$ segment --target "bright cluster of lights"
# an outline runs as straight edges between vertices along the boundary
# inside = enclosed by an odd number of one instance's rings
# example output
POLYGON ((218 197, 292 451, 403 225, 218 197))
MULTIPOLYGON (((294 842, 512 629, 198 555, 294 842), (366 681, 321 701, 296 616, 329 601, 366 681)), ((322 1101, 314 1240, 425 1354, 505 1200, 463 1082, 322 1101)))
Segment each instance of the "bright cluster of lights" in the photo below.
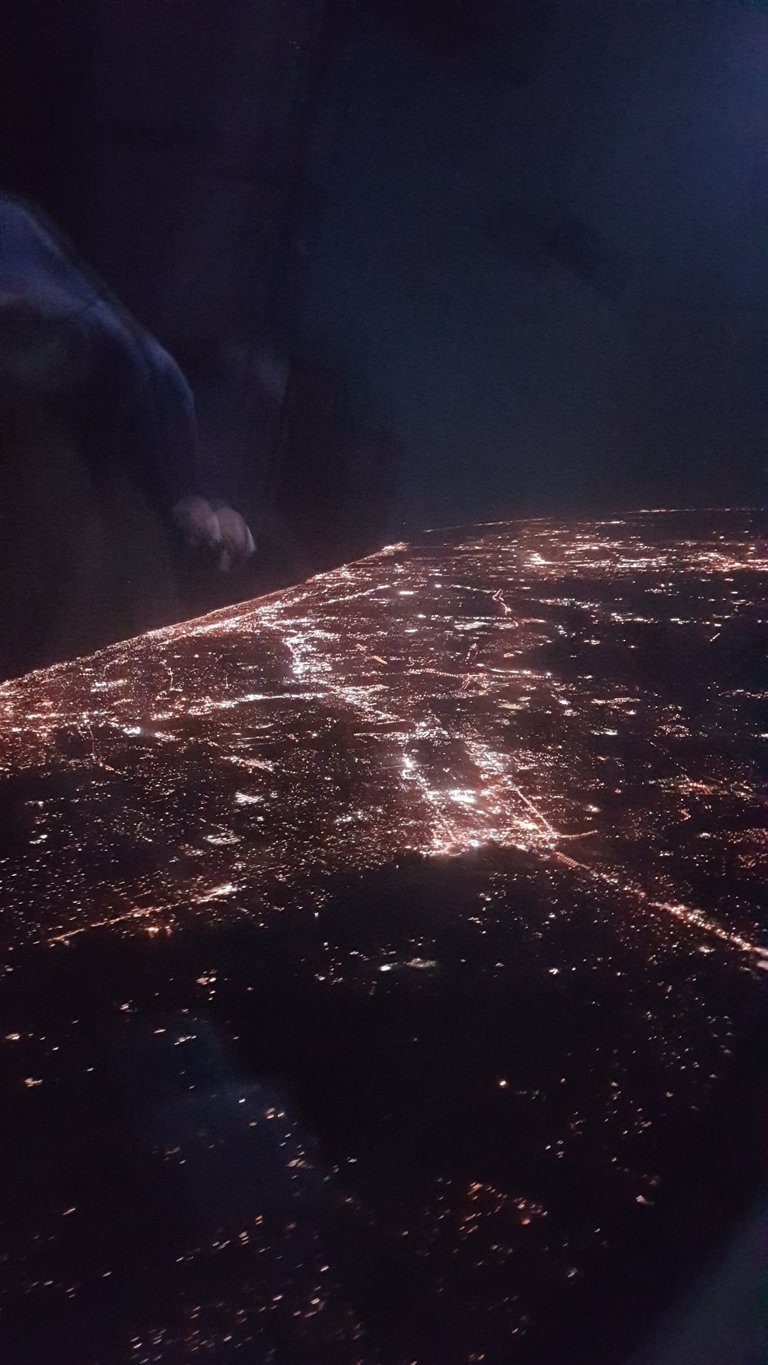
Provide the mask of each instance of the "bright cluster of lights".
POLYGON ((473 533, 435 534, 413 547, 394 547, 285 592, 113 647, 92 658, 31 675, 0 690, 3 772, 38 771, 42 797, 27 803, 30 837, 23 859, 6 866, 9 899, 29 899, 24 914, 6 921, 11 940, 28 933, 58 943, 95 926, 158 927, 200 908, 224 914, 268 903, 270 886, 355 866, 368 868, 409 851, 446 856, 495 844, 556 862, 681 923, 759 957, 761 929, 733 891, 715 908, 678 892, 723 842, 751 836, 758 861, 766 827, 744 737, 757 730, 758 698, 746 688, 688 676, 756 606, 760 569, 744 528, 712 529, 707 539, 681 534, 680 516, 658 514, 575 528, 542 522, 486 527, 473 533), (659 685, 636 674, 633 655, 651 649, 673 676, 659 685), (89 871, 89 847, 97 849, 101 876, 89 871))
MULTIPOLYGON (((578 526, 542 521, 435 532, 271 596, 124 643, 0 687, 0 793, 7 817, 0 866, 0 990, 19 987, 110 945, 147 963, 174 961, 174 1022, 149 1016, 166 1005, 162 982, 138 1008, 130 981, 103 1009, 130 1041, 143 1087, 156 1075, 179 1092, 137 1108, 164 1176, 190 1191, 193 1230, 175 1245, 169 1276, 184 1289, 162 1308, 138 1315, 122 1357, 140 1365, 286 1351, 286 1359, 416 1360, 410 1346, 380 1352, 335 1246, 373 1243, 421 1287, 435 1323, 460 1302, 469 1362, 526 1348, 550 1306, 577 1294, 592 1268, 664 1204, 668 1135, 702 1113, 726 1069, 768 958, 762 907, 768 852, 760 753, 767 740, 758 659, 768 632, 768 563, 758 560, 745 513, 652 513, 578 526), (276 998, 312 999, 313 1021, 344 1053, 344 1009, 369 1043, 397 1022, 380 1071, 349 1042, 350 1090, 373 1088, 388 1154, 385 1162, 333 1131, 320 1157, 281 1095, 224 1075, 200 1013, 239 1039, 274 970, 276 998), (219 1181, 232 1205, 209 1215, 194 1200, 219 1181), (399 1071, 388 1092, 389 1046, 415 1087, 401 1099, 399 1071), (248 935, 252 962, 222 947, 231 929, 248 935), (454 1027, 457 998, 467 1004, 469 1040, 454 1027), (220 1165, 247 1173, 231 1193, 220 1165), (457 1110, 450 1161, 442 1146, 457 1110), (290 953, 277 927, 290 918, 290 953), (417 1176, 402 1156, 415 1145, 417 1176)), ((18 1113, 45 1115, 61 1094, 88 1091, 100 1113, 99 1041, 78 1016, 45 1021, 9 1019, 3 1047, 18 1113)), ((120 1278, 121 1257, 96 1252, 88 1274, 48 1266, 85 1218, 80 1192, 68 1190, 42 1210, 32 1208, 13 1268, 15 1294, 84 1305, 120 1278)))

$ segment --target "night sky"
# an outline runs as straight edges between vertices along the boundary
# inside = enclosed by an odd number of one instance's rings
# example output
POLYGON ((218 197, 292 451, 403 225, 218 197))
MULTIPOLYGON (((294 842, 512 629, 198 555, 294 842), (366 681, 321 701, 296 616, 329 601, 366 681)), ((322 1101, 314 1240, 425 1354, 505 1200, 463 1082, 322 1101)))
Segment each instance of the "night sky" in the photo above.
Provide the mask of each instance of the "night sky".
POLYGON ((597 3, 485 6, 485 22, 441 45, 438 23, 415 28, 370 18, 347 45, 336 73, 346 100, 307 322, 317 341, 364 374, 387 406, 406 449, 399 511, 414 524, 509 513, 669 504, 755 503, 765 438, 766 208, 768 204, 768 21, 756 8, 732 3, 597 3), (588 281, 547 254, 520 208, 545 220, 570 214, 590 231, 615 265, 615 279, 588 281))
MULTIPOLYGON (((267 488, 290 484, 289 503, 324 525, 338 502, 347 528, 369 521, 365 468, 373 444, 367 415, 342 456, 339 430, 313 411, 331 373, 345 402, 365 410, 391 438, 391 458, 368 549, 408 529, 517 515, 596 514, 641 507, 756 505, 764 497, 768 183, 768 16, 763 5, 729 0, 425 0, 314 0, 310 3, 116 0, 108 6, 3 0, 6 66, 0 93, 0 173, 7 184, 40 200, 127 305, 186 367, 202 412, 205 454, 227 496, 260 527, 267 488), (276 375, 308 368, 311 392, 288 458, 274 436, 279 399, 268 393, 255 419, 264 370, 238 372, 245 353, 277 358, 276 375)), ((314 567, 360 553, 347 533, 317 562, 314 567)))

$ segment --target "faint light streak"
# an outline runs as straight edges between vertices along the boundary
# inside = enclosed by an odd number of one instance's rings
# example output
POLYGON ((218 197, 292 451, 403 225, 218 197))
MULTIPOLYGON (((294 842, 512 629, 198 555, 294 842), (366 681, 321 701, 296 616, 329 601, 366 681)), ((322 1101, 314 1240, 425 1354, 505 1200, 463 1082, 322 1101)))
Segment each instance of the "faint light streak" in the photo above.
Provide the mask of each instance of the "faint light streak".
POLYGON ((204 904, 216 899, 229 897, 239 889, 234 882, 226 882, 209 889, 195 897, 195 903, 200 904, 204 904))

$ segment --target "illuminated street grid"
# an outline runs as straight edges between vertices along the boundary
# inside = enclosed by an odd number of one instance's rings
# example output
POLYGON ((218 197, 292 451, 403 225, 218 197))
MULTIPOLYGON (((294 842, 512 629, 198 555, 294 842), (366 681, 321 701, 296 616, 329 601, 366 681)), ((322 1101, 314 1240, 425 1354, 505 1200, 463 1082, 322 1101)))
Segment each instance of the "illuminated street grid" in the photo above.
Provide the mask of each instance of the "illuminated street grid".
POLYGON ((545 523, 491 526, 470 535, 434 535, 412 548, 396 547, 275 596, 118 645, 88 659, 42 672, 0 688, 2 772, 32 770, 55 790, 27 804, 30 836, 22 856, 3 865, 4 937, 59 941, 103 923, 152 931, 196 910, 214 918, 254 908, 270 886, 349 867, 370 868, 410 849, 429 855, 456 854, 491 842, 524 850, 549 863, 581 867, 585 876, 699 932, 703 946, 716 937, 752 954, 764 937, 750 892, 765 854, 765 807, 754 776, 764 717, 760 691, 707 679, 709 655, 736 650, 728 631, 743 618, 754 627, 767 567, 751 557, 749 538, 737 528, 679 542, 680 516, 644 516, 574 529, 545 523), (664 689, 644 684, 632 652, 656 650, 664 689), (729 874, 701 904, 691 889, 726 860, 729 874))
MULTIPOLYGON (((288 989, 365 1008, 369 1001, 419 1030, 449 984, 474 1000, 470 1034, 485 1010, 492 1044, 468 1043, 474 1059, 451 1078, 456 1094, 439 1112, 417 1178, 406 1180, 388 1146, 394 1131, 408 1151, 418 1098, 395 1100, 380 1077, 366 1100, 387 1129, 384 1148, 369 1131, 367 1155, 327 1137, 334 1156, 311 1157, 282 1101, 229 1079, 217 1089, 218 1119, 195 1114, 195 1139, 156 1138, 163 1161, 196 1167, 204 1151, 270 1124, 286 1129, 275 1149, 291 1200, 311 1199, 312 1216, 268 1217, 254 1194, 173 1258, 182 1279, 171 1307, 133 1324, 127 1361, 263 1359, 238 1353, 278 1342, 278 1360, 503 1361, 512 1338, 536 1351, 537 1310, 579 1290, 595 1257, 631 1241, 635 1220, 658 1215, 678 1151, 664 1148, 668 1124, 694 1123, 726 1072, 740 1029, 759 995, 768 953, 763 894, 767 863, 765 789, 759 782, 766 730, 762 667, 768 635, 768 563, 757 558, 747 514, 647 512, 599 523, 508 522, 429 534, 275 595, 131 641, 0 687, 2 843, 1 959, 9 981, 36 959, 66 962, 107 935, 142 955, 194 932, 211 934, 211 962, 177 988, 193 1013, 218 1008, 247 1031, 248 992, 288 989), (327 1205, 421 1268, 428 1295, 460 1304, 451 1346, 382 1345, 316 1227, 318 1189, 327 1205), (217 934, 261 933, 256 963, 233 968, 217 957, 217 934), (439 1142, 464 1107, 467 1138, 460 1157, 443 1158, 439 1142), (509 1170, 484 1145, 489 1129, 507 1132, 509 1170), (291 915, 291 947, 268 947, 277 924, 291 915), (563 1195, 580 1181, 589 1196, 578 1210, 563 1195), (533 1017, 545 1041, 531 1044, 533 1017), (387 1182, 381 1152, 397 1171, 387 1182)), ((6 1041, 18 1105, 38 1103, 90 1067, 75 1000, 65 1028, 9 1025, 6 1041)), ((75 1276, 35 1268, 41 1239, 57 1244, 68 1210, 47 1208, 16 1230, 23 1252, 9 1292, 45 1304, 87 1296, 88 1277, 113 1276, 111 1264, 75 1276)), ((129 981, 113 1012, 119 1025, 193 1055, 201 1028, 142 1024, 139 987, 129 981)), ((451 1064, 435 1039, 423 1073, 439 1092, 451 1064)), ((335 1087, 347 1064, 319 1055, 335 1087)), ((375 1074, 381 1038, 371 1023, 369 1069, 375 1074)))

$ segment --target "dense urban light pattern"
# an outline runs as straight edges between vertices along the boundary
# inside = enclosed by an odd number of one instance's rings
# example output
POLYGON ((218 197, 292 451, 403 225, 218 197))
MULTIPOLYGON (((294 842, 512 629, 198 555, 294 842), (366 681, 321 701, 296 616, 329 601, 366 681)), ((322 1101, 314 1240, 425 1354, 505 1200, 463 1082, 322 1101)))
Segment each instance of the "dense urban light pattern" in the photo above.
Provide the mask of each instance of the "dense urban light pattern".
MULTIPOLYGON (((79 1360, 273 1359, 280 1361, 500 1361, 545 1359, 553 1314, 574 1333, 579 1307, 605 1291, 619 1252, 636 1274, 650 1218, 663 1222, 703 1113, 717 1132, 717 1099, 762 996, 768 944, 762 897, 768 854, 761 758, 767 739, 764 702, 768 564, 759 558, 746 512, 645 512, 601 523, 520 522, 436 532, 260 600, 143 637, 0 687, 1 965, 11 1143, 41 1125, 58 1148, 78 1115, 97 1137, 65 1139, 81 1151, 10 1217, 10 1359, 24 1359, 27 1299, 79 1360), (76 1193, 116 1144, 138 1204, 156 1187, 185 1210, 158 1241, 142 1224, 123 1234, 76 1193), (116 1137, 126 1111, 154 1175, 138 1174, 116 1137), (147 1239, 159 1266, 151 1294, 135 1286, 147 1239), (89 1356, 79 1333, 102 1317, 112 1325, 89 1356)), ((594 1338, 570 1337, 570 1359, 603 1360, 594 1338)), ((122 1199, 105 1167, 100 1178, 119 1207, 122 1199)))

